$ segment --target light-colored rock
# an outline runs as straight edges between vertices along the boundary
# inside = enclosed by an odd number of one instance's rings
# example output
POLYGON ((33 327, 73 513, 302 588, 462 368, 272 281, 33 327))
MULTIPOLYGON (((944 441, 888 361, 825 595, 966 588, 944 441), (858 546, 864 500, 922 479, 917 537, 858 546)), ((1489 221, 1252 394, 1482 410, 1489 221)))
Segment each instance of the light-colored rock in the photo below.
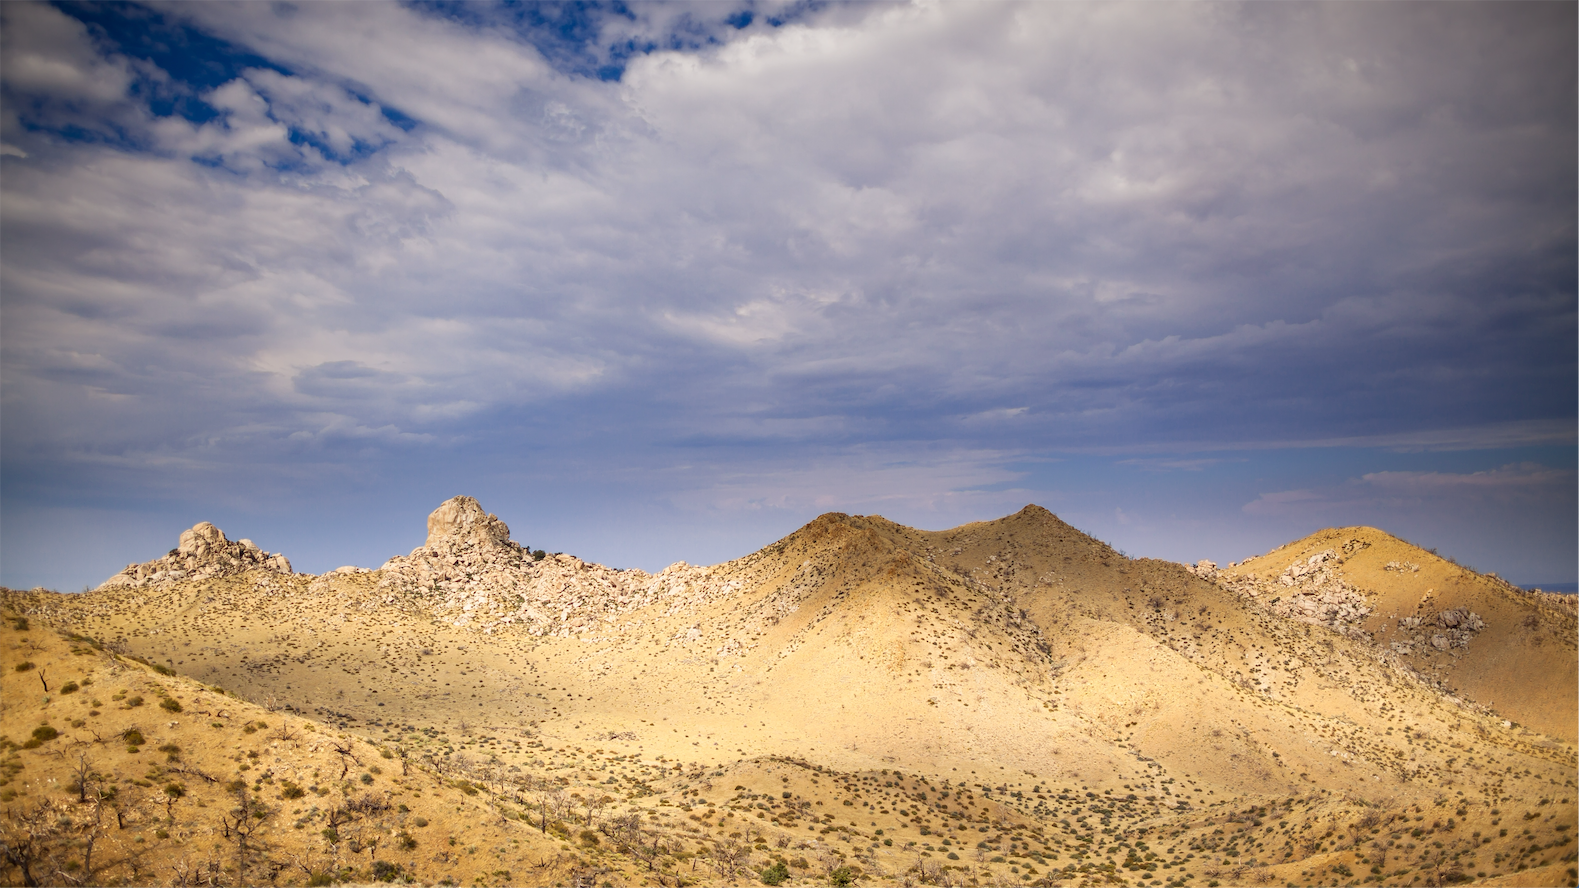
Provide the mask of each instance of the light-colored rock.
POLYGON ((105 581, 99 588, 122 586, 143 587, 183 580, 198 580, 243 573, 252 569, 282 574, 292 574, 291 564, 283 554, 270 554, 260 549, 250 540, 229 541, 219 528, 208 522, 201 522, 180 534, 177 547, 164 557, 140 564, 132 564, 105 581))
POLYGON ((500 547, 510 543, 509 528, 493 514, 485 513, 476 499, 468 496, 457 496, 446 501, 430 514, 427 520, 428 535, 426 548, 437 549, 453 546, 500 547))

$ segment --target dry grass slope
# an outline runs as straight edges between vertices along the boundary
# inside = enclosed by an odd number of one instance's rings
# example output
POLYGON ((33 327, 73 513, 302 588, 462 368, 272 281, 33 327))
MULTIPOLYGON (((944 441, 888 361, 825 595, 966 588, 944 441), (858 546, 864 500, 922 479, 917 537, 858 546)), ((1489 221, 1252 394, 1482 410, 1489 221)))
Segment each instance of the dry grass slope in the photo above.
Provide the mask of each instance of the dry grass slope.
MULTIPOLYGON (((1570 883, 1574 878, 1575 700, 1520 684, 1495 649, 1504 643, 1573 679, 1573 611, 1391 544, 1369 528, 1329 531, 1218 574, 1123 555, 1034 506, 1007 518, 931 533, 872 517, 827 514, 762 551, 711 568, 678 564, 658 574, 610 570, 563 555, 536 561, 489 541, 426 548, 376 571, 308 577, 259 571, 71 595, 5 591, 3 603, 35 624, 13 647, 42 664, 46 625, 87 638, 99 698, 111 668, 231 714, 217 729, 179 718, 168 743, 221 779, 185 808, 211 816, 238 806, 233 780, 275 807, 248 882, 387 877, 466 884, 689 884, 783 879, 785 884, 1317 884, 1570 883), (232 740, 234 720, 355 746, 374 784, 396 806, 376 848, 323 834, 329 812, 359 803, 367 788, 334 748, 232 740), (1370 603, 1366 617, 1328 625, 1268 593, 1294 561, 1336 548, 1320 581, 1370 603), (1403 603, 1422 616, 1465 607, 1484 619, 1465 647, 1400 654, 1403 603), (1413 584, 1390 561, 1416 562, 1434 590, 1424 610, 1413 584), (285 773, 310 793, 297 805, 274 798, 285 773), (419 843, 411 855, 389 851, 402 828, 419 843), (161 676, 126 659, 133 655, 180 675, 161 676)), ((144 870, 94 861, 95 879, 180 883, 179 860, 229 884, 241 881, 240 862, 221 837, 154 839, 142 828, 144 870)), ((12 822, 43 801, 79 820, 94 807, 60 790, 68 761, 41 746, 9 753, 31 780, 9 783, 12 822)), ((17 746, 39 722, 90 725, 144 712, 101 707, 89 718, 61 697, 11 706, 10 683, 37 679, 7 671, 6 733, 17 746)), ((51 866, 63 883, 83 875, 86 834, 76 826, 56 836, 51 866)), ((150 759, 98 744, 115 786, 158 781, 128 769, 150 759)))

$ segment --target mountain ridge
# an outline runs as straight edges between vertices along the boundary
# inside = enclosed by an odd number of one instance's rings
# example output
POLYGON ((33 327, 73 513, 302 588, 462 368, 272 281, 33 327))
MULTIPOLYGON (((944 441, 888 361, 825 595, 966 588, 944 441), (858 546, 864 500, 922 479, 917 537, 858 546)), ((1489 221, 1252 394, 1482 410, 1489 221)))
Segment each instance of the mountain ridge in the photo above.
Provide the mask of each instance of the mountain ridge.
MULTIPOLYGON (((375 570, 346 568, 316 577, 259 570, 68 595, 3 591, 0 604, 256 700, 272 700, 332 726, 396 742, 422 724, 465 736, 519 735, 546 749, 675 763, 684 771, 753 774, 744 791, 761 795, 783 774, 813 782, 822 768, 849 785, 897 770, 1019 811, 1071 878, 1101 881, 1124 875, 1111 855, 1160 829, 1231 870, 1250 860, 1271 878, 1319 882, 1384 853, 1270 836, 1284 846, 1242 858, 1213 843, 1221 804, 1278 811, 1311 829, 1317 816, 1360 821, 1371 806, 1393 813, 1456 801, 1464 825, 1487 831, 1522 794, 1566 793, 1541 826, 1559 843, 1575 819, 1573 708, 1546 688, 1509 696, 1495 645, 1511 638, 1524 665, 1573 660, 1572 619, 1559 607, 1358 531, 1331 529, 1228 568, 1129 558, 1034 504, 1002 518, 940 531, 915 530, 881 517, 826 513, 760 550, 714 566, 674 564, 655 574, 527 552, 474 499, 457 497, 436 510, 427 543, 375 570), (1451 643, 1401 654, 1399 602, 1419 603, 1421 576, 1435 584, 1428 616, 1451 643), (1126 800, 1091 821, 1084 794, 1126 800), (1494 688, 1496 707, 1476 696, 1494 688)), ((1008 863, 929 863, 934 834, 963 842, 965 821, 919 819, 848 798, 864 818, 832 822, 868 843, 832 856, 888 878, 1019 879, 1008 863)), ((1500 878, 1504 861, 1560 866, 1568 841, 1538 849, 1500 835, 1484 879, 1500 878)), ((1431 845, 1405 849, 1412 865, 1452 869, 1431 845)), ((543 755, 504 749, 501 761, 536 774, 543 755)), ((1479 845, 1452 828, 1450 847, 1461 865, 1479 845)), ((596 786, 584 768, 569 776, 584 796, 596 786)), ((1179 850, 1169 868, 1207 875, 1179 850)), ((775 815, 772 825, 805 818, 798 807, 775 815)), ((669 800, 694 809, 698 797, 685 791, 669 800)))

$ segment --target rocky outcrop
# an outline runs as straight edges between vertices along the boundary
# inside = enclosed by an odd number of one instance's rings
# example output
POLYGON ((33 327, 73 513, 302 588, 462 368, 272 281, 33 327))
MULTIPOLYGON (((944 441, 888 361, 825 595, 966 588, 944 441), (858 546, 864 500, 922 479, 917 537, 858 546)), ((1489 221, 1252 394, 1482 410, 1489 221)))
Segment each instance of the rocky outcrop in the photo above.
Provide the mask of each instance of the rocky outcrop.
POLYGON ((622 570, 584 561, 571 555, 534 553, 510 539, 508 525, 484 511, 474 498, 461 496, 444 502, 428 517, 428 541, 407 555, 391 558, 379 569, 377 587, 390 602, 403 597, 416 607, 455 626, 487 632, 512 625, 532 636, 572 637, 605 631, 621 616, 660 603, 664 614, 739 590, 740 584, 717 577, 713 569, 678 562, 656 575, 639 570, 622 570))
POLYGON ((476 499, 468 496, 457 496, 446 501, 430 514, 427 520, 428 536, 425 546, 430 549, 474 548, 478 549, 513 548, 519 550, 520 546, 511 542, 509 527, 492 513, 485 513, 476 499))
POLYGON ((1297 621, 1325 626, 1355 637, 1366 637, 1360 625, 1373 610, 1362 593, 1343 579, 1336 568, 1346 559, 1335 550, 1329 549, 1291 563, 1275 580, 1269 582, 1251 575, 1233 576, 1218 575, 1216 571, 1203 572, 1198 565, 1194 572, 1260 604, 1277 615, 1297 621))
POLYGON ((140 587, 184 580, 198 580, 237 574, 252 570, 260 570, 282 574, 292 574, 291 564, 283 554, 264 552, 248 539, 230 541, 220 529, 208 522, 201 522, 180 534, 177 547, 162 558, 140 564, 131 564, 101 584, 100 589, 122 586, 140 587))

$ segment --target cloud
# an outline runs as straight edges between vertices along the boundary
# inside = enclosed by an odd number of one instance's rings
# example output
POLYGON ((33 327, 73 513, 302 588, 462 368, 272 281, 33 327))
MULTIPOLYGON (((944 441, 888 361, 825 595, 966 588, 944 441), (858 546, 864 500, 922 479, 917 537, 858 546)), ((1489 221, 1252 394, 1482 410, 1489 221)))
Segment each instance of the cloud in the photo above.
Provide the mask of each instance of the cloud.
POLYGON ((1574 471, 1525 462, 1483 471, 1463 473, 1432 471, 1388 471, 1368 473, 1333 487, 1266 492, 1242 508, 1248 514, 1266 516, 1312 515, 1331 516, 1373 514, 1379 510, 1432 508, 1464 513, 1493 507, 1548 512, 1555 503, 1572 502, 1576 475, 1574 471))
MULTIPOLYGON (((224 473, 390 473, 471 447, 595 475, 581 460, 594 439, 606 465, 711 464, 740 491, 719 501, 817 504, 819 470, 869 503, 964 489, 1005 461, 1078 451, 1155 459, 1147 466, 1204 471, 1210 450, 1380 446, 1424 451, 1572 445, 1575 398, 1574 97, 1571 7, 993 4, 647 4, 627 9, 246 4, 78 9, 5 4, 0 213, 5 478, 35 478, 37 495, 78 483, 119 484, 109 466, 224 473), (931 454, 996 454, 969 472, 931 454), (778 482, 785 463, 808 466, 804 480, 778 482)), ((716 489, 707 476, 691 475, 666 497, 716 489)))

